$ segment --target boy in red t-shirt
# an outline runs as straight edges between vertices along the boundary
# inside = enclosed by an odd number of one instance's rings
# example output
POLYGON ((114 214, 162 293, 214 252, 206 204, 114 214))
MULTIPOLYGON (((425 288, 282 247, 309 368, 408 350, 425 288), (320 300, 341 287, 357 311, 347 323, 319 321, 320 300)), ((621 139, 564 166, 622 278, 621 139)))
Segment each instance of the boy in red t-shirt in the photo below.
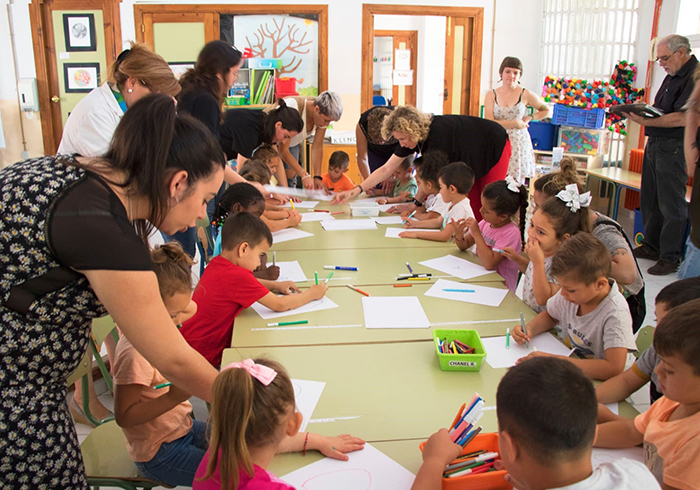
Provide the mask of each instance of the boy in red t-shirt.
POLYGON ((196 315, 184 323, 180 331, 189 344, 215 366, 220 366, 223 349, 230 347, 234 320, 241 310, 249 307, 256 301, 275 311, 285 311, 296 308, 323 297, 328 287, 324 283, 313 286, 301 293, 292 281, 272 281, 254 278, 252 271, 260 265, 260 256, 266 253, 273 241, 271 232, 262 220, 248 213, 241 213, 228 217, 221 229, 222 243, 222 252, 208 264, 191 299, 199 306, 196 315), (271 288, 278 291, 284 296, 278 296, 270 292, 271 288))

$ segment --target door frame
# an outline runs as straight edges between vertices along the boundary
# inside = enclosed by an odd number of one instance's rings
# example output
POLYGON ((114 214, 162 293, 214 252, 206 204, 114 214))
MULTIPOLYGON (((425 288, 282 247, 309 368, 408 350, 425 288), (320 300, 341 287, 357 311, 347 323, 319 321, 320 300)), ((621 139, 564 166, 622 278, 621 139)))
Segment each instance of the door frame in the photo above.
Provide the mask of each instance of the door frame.
MULTIPOLYGON (((393 49, 396 50, 396 42, 394 38, 398 36, 408 37, 413 43, 413 47, 411 50, 411 56, 410 65, 414 72, 414 76, 413 83, 410 87, 409 91, 411 95, 411 99, 417 104, 417 68, 418 30, 375 30, 374 37, 392 37, 393 41, 393 49)), ((397 101, 398 99, 398 86, 392 84, 392 102, 397 101)))
MULTIPOLYGON (((160 14, 167 13, 181 15, 188 13, 205 13, 214 14, 214 22, 217 27, 219 23, 219 14, 318 14, 318 40, 319 44, 318 63, 318 75, 319 93, 328 90, 328 5, 278 4, 252 5, 216 4, 196 5, 192 4, 134 4, 134 17, 136 38, 138 42, 145 42, 146 24, 143 17, 148 14, 160 14)), ((219 29, 215 29, 215 39, 218 39, 219 29)), ((152 50, 154 46, 149 46, 152 50)))
POLYGON ((122 42, 119 6, 122 0, 34 0, 28 5, 30 17, 37 83, 37 89, 44 150, 44 154, 55 154, 61 139, 63 126, 60 105, 52 102, 51 98, 59 92, 57 65, 52 14, 52 10, 102 10, 106 60, 108 67, 114 62, 121 51, 122 42))
MULTIPOLYGON (((448 28, 452 26, 455 22, 449 23, 450 19, 465 18, 473 21, 473 29, 470 37, 465 39, 464 53, 471 53, 470 59, 464 59, 465 73, 466 78, 463 87, 480 87, 484 9, 480 7, 453 7, 426 5, 405 5, 363 4, 362 19, 362 53, 361 76, 361 112, 367 111, 372 105, 372 82, 373 68, 372 61, 374 49, 374 15, 397 15, 436 16, 447 17, 448 28)), ((462 113, 478 116, 480 95, 478 90, 470 90, 468 99, 462 96, 462 113)), ((447 54, 453 51, 446 45, 446 59, 445 88, 452 88, 452 60, 447 61, 447 54), (448 73, 447 66, 451 67, 448 73)), ((451 36, 449 32, 445 41, 449 42, 451 36)))

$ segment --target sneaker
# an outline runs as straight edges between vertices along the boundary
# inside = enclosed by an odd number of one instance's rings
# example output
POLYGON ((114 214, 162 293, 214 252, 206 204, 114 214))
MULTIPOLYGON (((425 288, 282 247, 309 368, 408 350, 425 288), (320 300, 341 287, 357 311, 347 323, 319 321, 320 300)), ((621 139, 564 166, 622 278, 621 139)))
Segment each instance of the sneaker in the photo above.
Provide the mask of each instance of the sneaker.
POLYGON ((655 252, 644 246, 640 246, 633 250, 633 255, 638 259, 647 259, 657 261, 660 257, 659 253, 655 252))
POLYGON ((679 266, 679 261, 672 261, 661 259, 659 259, 656 264, 648 269, 649 274, 661 276, 670 274, 676 272, 679 266))

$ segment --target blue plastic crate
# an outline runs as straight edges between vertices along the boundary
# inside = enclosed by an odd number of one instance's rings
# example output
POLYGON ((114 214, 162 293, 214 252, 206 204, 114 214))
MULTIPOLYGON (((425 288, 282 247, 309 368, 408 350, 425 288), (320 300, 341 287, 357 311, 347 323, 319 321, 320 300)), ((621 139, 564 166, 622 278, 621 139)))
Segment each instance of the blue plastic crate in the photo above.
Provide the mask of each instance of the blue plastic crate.
POLYGON ((590 129, 596 129, 603 128, 605 123, 605 109, 586 109, 568 106, 561 104, 555 104, 552 119, 552 124, 587 128, 590 129))
POLYGON ((528 131, 530 135, 533 147, 534 150, 551 151, 557 140, 557 129, 558 127, 553 124, 547 122, 531 121, 528 127, 528 131))

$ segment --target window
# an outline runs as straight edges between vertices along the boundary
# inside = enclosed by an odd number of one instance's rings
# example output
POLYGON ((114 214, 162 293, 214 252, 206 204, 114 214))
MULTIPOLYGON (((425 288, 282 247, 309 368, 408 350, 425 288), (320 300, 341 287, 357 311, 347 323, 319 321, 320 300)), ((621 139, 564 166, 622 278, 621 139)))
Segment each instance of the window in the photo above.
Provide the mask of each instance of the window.
MULTIPOLYGON (((543 0, 543 22, 540 73, 541 81, 547 76, 588 79, 609 79, 616 63, 621 60, 636 61, 635 45, 638 35, 639 0, 543 0)), ((624 160, 624 136, 613 132, 609 153, 606 158, 606 164, 620 166, 624 160)))

